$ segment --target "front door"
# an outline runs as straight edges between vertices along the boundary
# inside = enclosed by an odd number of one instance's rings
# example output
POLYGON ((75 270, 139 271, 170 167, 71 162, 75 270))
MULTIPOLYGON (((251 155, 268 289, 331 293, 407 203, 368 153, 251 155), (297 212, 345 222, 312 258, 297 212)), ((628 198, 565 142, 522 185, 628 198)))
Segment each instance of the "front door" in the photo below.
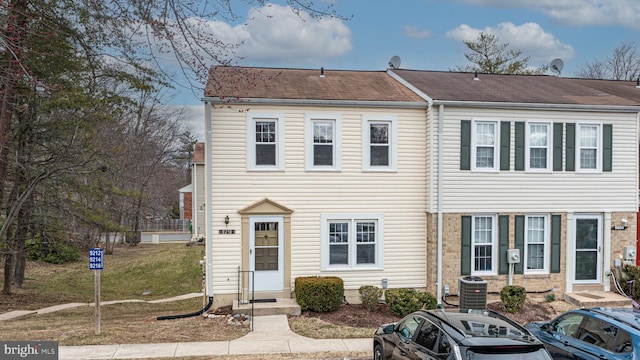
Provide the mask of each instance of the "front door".
POLYGON ((254 271, 255 291, 281 291, 284 287, 284 221, 283 217, 275 216, 256 216, 250 218, 249 226, 250 230, 249 259, 250 270, 254 271))
POLYGON ((574 279, 576 284, 590 284, 601 283, 602 255, 602 217, 599 215, 575 215, 575 270, 574 279))

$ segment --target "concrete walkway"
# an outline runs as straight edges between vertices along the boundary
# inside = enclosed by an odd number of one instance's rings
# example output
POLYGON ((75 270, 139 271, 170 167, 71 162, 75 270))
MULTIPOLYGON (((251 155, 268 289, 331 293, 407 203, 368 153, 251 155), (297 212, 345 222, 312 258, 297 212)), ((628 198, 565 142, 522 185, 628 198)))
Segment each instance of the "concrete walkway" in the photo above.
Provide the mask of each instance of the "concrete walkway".
POLYGON ((77 346, 60 346, 59 351, 59 359, 103 359, 162 358, 200 356, 249 355, 287 353, 344 352, 372 352, 372 338, 356 339, 312 339, 295 334, 289 327, 286 315, 255 316, 253 320, 254 331, 240 338, 229 341, 141 344, 99 345, 77 346))

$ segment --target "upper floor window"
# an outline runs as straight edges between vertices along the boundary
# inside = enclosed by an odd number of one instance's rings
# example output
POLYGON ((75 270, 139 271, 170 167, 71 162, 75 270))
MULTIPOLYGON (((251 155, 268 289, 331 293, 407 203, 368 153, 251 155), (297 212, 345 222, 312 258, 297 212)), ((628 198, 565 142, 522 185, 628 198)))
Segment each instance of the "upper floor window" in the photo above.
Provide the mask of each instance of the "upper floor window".
POLYGON ((532 122, 527 124, 527 140, 526 144, 527 148, 527 156, 526 158, 528 170, 551 170, 551 124, 547 123, 538 123, 532 122))
POLYGON ((305 162, 307 170, 340 170, 341 166, 341 153, 340 118, 336 116, 320 116, 308 115, 306 118, 306 147, 305 162))
POLYGON ((578 139, 577 143, 578 163, 578 170, 596 171, 600 170, 601 137, 600 132, 600 124, 578 124, 578 139))
POLYGON ((363 119, 363 170, 368 171, 395 171, 397 168, 397 122, 395 116, 365 116, 363 119))
POLYGON ((472 247, 471 251, 472 259, 472 275, 487 274, 495 274, 496 272, 498 259, 497 254, 497 237, 496 220, 495 216, 472 216, 472 247))
POLYGON ((322 245, 322 260, 323 270, 340 269, 382 269, 382 260, 383 228, 381 215, 323 215, 321 234, 323 240, 322 245))
POLYGON ((473 166, 472 164, 474 170, 498 170, 498 152, 499 148, 498 139, 498 121, 483 121, 474 121, 472 131, 472 144, 471 148, 472 152, 473 166))
POLYGON ((269 115, 253 114, 249 113, 247 120, 248 136, 247 138, 248 170, 280 170, 284 169, 284 123, 282 115, 269 115))
POLYGON ((525 273, 544 273, 548 272, 547 265, 549 262, 549 232, 548 217, 544 215, 527 215, 526 218, 525 227, 524 270, 525 273))

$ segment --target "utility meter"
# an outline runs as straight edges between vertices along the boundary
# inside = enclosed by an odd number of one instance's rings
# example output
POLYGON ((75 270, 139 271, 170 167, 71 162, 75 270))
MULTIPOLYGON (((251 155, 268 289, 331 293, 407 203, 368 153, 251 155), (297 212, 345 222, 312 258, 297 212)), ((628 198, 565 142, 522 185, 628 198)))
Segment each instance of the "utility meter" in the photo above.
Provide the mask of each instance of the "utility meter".
POLYGON ((510 264, 520 263, 520 249, 508 249, 507 252, 507 262, 510 264))

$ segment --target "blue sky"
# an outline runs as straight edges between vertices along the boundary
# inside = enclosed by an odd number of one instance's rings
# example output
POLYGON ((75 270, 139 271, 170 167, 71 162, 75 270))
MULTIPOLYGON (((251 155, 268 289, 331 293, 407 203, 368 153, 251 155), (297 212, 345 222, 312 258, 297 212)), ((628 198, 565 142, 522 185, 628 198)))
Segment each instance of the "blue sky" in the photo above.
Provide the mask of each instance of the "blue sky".
MULTIPOLYGON (((321 7, 332 4, 336 12, 347 19, 330 18, 314 19, 303 13, 296 14, 282 1, 273 1, 260 8, 242 6, 239 1, 232 1, 240 20, 233 23, 218 19, 209 19, 210 31, 219 39, 232 43, 242 42, 235 53, 243 58, 235 63, 242 66, 364 70, 385 70, 390 58, 395 55, 401 58, 401 68, 446 71, 468 64, 463 54, 468 51, 462 40, 473 40, 482 31, 497 35, 500 41, 530 57, 529 66, 540 66, 560 57, 565 64, 561 76, 570 77, 588 62, 607 59, 621 43, 640 41, 640 0, 395 0, 316 0, 316 6, 321 7)), ((202 141, 202 106, 199 97, 187 90, 182 90, 173 98, 173 105, 186 105, 193 109, 193 119, 188 122, 202 141)))

